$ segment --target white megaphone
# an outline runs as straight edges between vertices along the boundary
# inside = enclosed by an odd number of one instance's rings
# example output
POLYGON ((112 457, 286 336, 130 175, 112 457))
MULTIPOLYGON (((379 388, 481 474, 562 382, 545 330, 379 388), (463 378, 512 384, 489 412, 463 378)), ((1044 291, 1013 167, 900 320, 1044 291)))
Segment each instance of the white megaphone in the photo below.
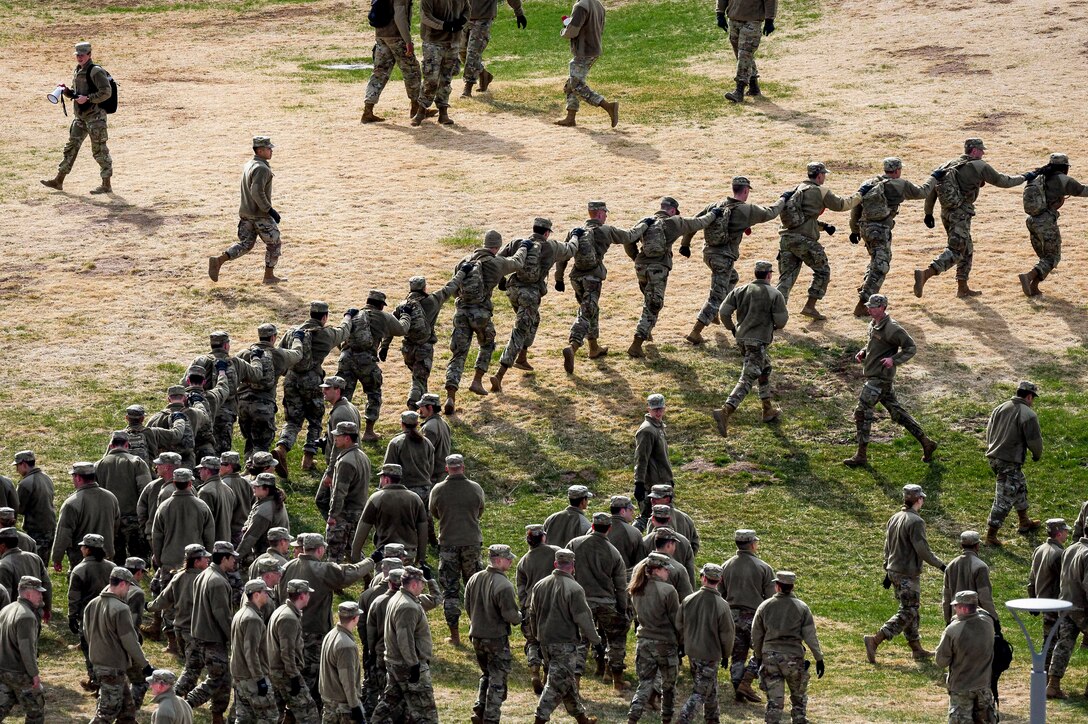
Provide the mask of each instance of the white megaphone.
POLYGON ((60 102, 64 95, 66 88, 64 85, 58 85, 53 91, 47 94, 47 98, 52 104, 56 104, 60 102))

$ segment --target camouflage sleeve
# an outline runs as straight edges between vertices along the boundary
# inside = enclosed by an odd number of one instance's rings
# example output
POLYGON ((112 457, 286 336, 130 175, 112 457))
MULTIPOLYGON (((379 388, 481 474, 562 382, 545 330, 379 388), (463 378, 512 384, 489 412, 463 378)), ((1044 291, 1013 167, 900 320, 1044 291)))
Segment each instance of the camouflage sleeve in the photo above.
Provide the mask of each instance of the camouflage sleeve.
POLYGON ((924 211, 925 215, 929 216, 933 214, 934 209, 937 199, 937 187, 935 183, 928 191, 925 197, 924 211))
POLYGON ((931 190, 935 190, 937 181, 933 176, 929 176, 921 186, 915 184, 905 179, 901 179, 899 186, 899 191, 905 200, 916 200, 928 198, 931 190))
POLYGON ((997 171, 985 161, 977 161, 981 166, 976 167, 981 177, 984 181, 1000 188, 1011 188, 1022 184, 1025 180, 1023 175, 1008 176, 997 171))
POLYGON ((779 197, 778 201, 771 205, 766 207, 753 204, 745 204, 743 207, 747 212, 748 217, 746 227, 752 226, 756 224, 768 222, 778 217, 785 205, 785 199, 779 197))
POLYGON ((718 218, 708 209, 697 217, 685 218, 678 216, 670 217, 671 225, 677 227, 669 236, 673 239, 684 236, 689 238, 695 233, 704 229, 718 218))
POLYGON ((112 88, 110 84, 107 72, 100 66, 95 65, 92 69, 90 74, 96 91, 88 97, 89 102, 97 104, 102 103, 110 98, 112 94, 112 88))
POLYGON ((507 258, 494 257, 500 272, 499 276, 504 276, 522 269, 524 266, 527 254, 527 250, 523 247, 519 247, 511 257, 507 258))
POLYGON ((271 201, 265 190, 269 183, 271 172, 264 164, 254 164, 249 179, 249 190, 252 200, 262 212, 267 212, 272 206, 271 201))
POLYGON ((452 296, 456 293, 459 288, 464 277, 464 273, 458 270, 454 275, 443 287, 434 292, 430 296, 435 302, 437 306, 441 306, 452 296))
POLYGON ((553 240, 549 240, 553 250, 556 267, 557 279, 562 277, 562 273, 557 265, 561 264, 565 267, 567 261, 573 258, 577 250, 578 242, 575 238, 568 236, 568 238, 562 242, 558 242, 553 240))
POLYGON ((861 197, 860 193, 855 193, 848 197, 841 197, 828 189, 821 188, 823 206, 832 211, 840 212, 852 209, 860 203, 861 197))

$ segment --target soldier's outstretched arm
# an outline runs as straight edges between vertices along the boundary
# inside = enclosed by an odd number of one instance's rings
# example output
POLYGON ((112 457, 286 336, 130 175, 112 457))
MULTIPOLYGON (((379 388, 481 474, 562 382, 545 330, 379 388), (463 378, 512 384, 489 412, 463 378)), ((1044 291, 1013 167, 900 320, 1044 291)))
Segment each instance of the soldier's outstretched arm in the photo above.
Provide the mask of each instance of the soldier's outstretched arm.
POLYGON ((823 202, 827 209, 838 212, 849 210, 853 208, 859 204, 861 200, 861 194, 856 192, 848 197, 841 197, 829 190, 820 187, 823 194, 823 202))
POLYGON ((1000 188, 1009 188, 1018 186, 1024 183, 1026 179, 1024 175, 1020 175, 1008 176, 997 171, 986 162, 981 161, 980 175, 984 181, 1000 188))
POLYGON ((747 204, 746 208, 748 212, 748 222, 749 226, 770 221, 778 217, 783 209, 786 202, 785 198, 780 197, 772 206, 761 206, 753 204, 747 204))

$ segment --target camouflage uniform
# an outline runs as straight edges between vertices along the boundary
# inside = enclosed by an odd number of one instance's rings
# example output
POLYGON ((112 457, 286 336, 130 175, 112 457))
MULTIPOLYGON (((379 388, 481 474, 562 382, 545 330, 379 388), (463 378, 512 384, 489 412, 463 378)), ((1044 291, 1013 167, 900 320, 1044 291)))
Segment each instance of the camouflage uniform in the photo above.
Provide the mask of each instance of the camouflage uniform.
POLYGON ((421 0, 421 37, 423 44, 422 73, 423 83, 418 102, 423 109, 429 108, 433 102, 439 109, 448 107, 452 79, 459 69, 459 33, 443 28, 445 21, 466 22, 467 7, 464 0, 421 0))
POLYGON ((400 69, 409 101, 415 103, 420 95, 421 79, 419 62, 415 55, 408 53, 408 44, 412 43, 411 29, 412 0, 394 0, 393 4, 394 18, 388 25, 375 29, 375 44, 373 48, 373 70, 365 92, 365 104, 376 104, 390 77, 394 64, 400 69))
POLYGON ((754 55, 760 44, 762 35, 762 21, 749 21, 733 20, 729 24, 729 40, 737 61, 737 69, 735 80, 739 83, 748 83, 758 76, 754 55))
POLYGON ((22 706, 25 716, 25 724, 45 724, 45 701, 44 690, 40 687, 36 689, 32 687, 32 681, 31 677, 7 671, 0 671, 0 719, 5 719, 16 704, 22 706))
MULTIPOLYGON (((349 331, 347 319, 338 327, 323 326, 312 318, 296 328, 310 337, 311 360, 302 360, 288 371, 283 380, 283 402, 285 422, 276 445, 282 445, 288 450, 292 449, 304 422, 308 423, 304 451, 314 453, 318 450, 317 442, 323 433, 324 401, 319 387, 325 373, 321 366, 331 349, 345 342, 349 331), (309 361, 303 369, 299 367, 309 361)), ((322 302, 313 302, 310 314, 328 312, 328 305, 322 302)), ((287 347, 294 329, 280 340, 280 347, 287 347)))
POLYGON ((899 402, 894 390, 894 377, 898 367, 910 360, 918 352, 913 338, 896 322, 888 315, 879 322, 871 321, 868 330, 868 341, 863 359, 865 383, 859 395, 859 401, 854 412, 858 443, 867 445, 870 441, 871 428, 877 403, 883 405, 890 415, 892 420, 902 426, 919 441, 928 440, 920 425, 899 402), (892 358, 894 365, 890 368, 885 368, 882 363, 883 358, 892 358))
MULTIPOLYGON (((281 377, 302 358, 301 342, 292 339, 288 348, 272 346, 271 342, 259 342, 238 355, 240 359, 254 364, 261 363, 263 374, 257 379, 239 382, 238 395, 238 421, 239 429, 245 441, 244 454, 247 458, 257 451, 269 451, 276 436, 276 392, 281 377), (254 353, 261 349, 261 357, 257 358, 254 353)), ((272 338, 277 331, 274 325, 261 325, 257 331, 262 337, 272 338)))
POLYGON ((281 254, 281 240, 277 222, 270 216, 273 173, 267 160, 255 155, 244 167, 241 182, 241 198, 237 231, 238 241, 223 252, 231 260, 237 259, 252 250, 259 236, 266 246, 265 256, 265 268, 274 268, 281 254))
MULTIPOLYGON (((521 617, 517 606, 514 586, 498 568, 490 564, 487 569, 474 574, 466 586, 466 610, 470 619, 469 634, 481 673, 477 697, 473 711, 486 722, 499 722, 501 718, 501 707, 507 696, 507 680, 512 667, 512 658, 509 642, 510 627, 519 623, 521 617)), ((514 557, 508 545, 496 545, 489 548, 489 559, 503 558, 512 561, 514 557)))
MULTIPOLYGON (((777 593, 762 603, 756 611, 752 629, 753 656, 762 661, 760 687, 768 694, 765 721, 769 724, 778 724, 782 715, 786 686, 790 688, 791 714, 794 723, 806 722, 807 690, 809 679, 809 662, 805 660, 803 644, 808 646, 819 665, 823 658, 812 615, 807 605, 791 593, 777 593)), ((793 583, 794 575, 788 572, 779 572, 776 580, 786 583, 793 583)))
POLYGON ((441 288, 431 293, 426 292, 426 278, 418 276, 409 279, 410 292, 404 301, 404 306, 418 305, 422 312, 423 322, 422 329, 416 324, 411 324, 403 339, 401 348, 404 364, 411 372, 411 387, 408 397, 407 405, 409 409, 416 409, 415 405, 423 395, 427 393, 427 387, 433 364, 434 345, 437 341, 435 330, 439 313, 445 303, 458 289, 463 273, 459 272, 441 288))
POLYGON ((344 396, 352 401, 357 383, 361 385, 366 395, 367 401, 363 418, 371 423, 377 421, 381 411, 383 375, 379 365, 380 358, 384 356, 393 337, 403 336, 410 326, 410 316, 402 310, 396 317, 382 310, 385 305, 385 295, 380 292, 371 291, 365 308, 351 320, 347 343, 338 360, 337 375, 345 380, 344 396), (357 335, 356 327, 363 324, 369 324, 369 334, 357 335))
MULTIPOLYGON (((1043 445, 1038 417, 1032 407, 1019 397, 1014 397, 993 409, 987 428, 987 458, 996 478, 995 498, 988 523, 992 528, 1001 528, 1010 510, 1024 511, 1028 510, 1027 483, 1022 468, 1029 450, 1034 461, 1040 459, 1043 451, 1043 445)), ((1030 391, 1036 391, 1033 384, 1030 391)), ((1022 382, 1021 389, 1026 387, 1022 382)))
POLYGON ((566 110, 576 112, 580 106, 580 98, 595 106, 600 106, 605 100, 603 96, 590 88, 586 82, 590 70, 602 53, 601 38, 605 22, 605 7, 597 0, 575 0, 568 23, 560 35, 569 39, 572 57, 569 66, 569 77, 564 87, 566 95, 566 110))
POLYGON ((740 378, 726 401, 726 405, 737 408, 757 381, 759 386, 759 398, 766 401, 772 398, 770 375, 773 368, 766 349, 773 340, 774 331, 785 327, 789 317, 784 298, 767 280, 757 278, 745 286, 731 290, 721 305, 718 315, 723 324, 732 324, 732 315, 737 312, 736 339, 745 356, 740 378))
POLYGON ((707 722, 718 721, 716 717, 720 713, 720 708, 717 675, 721 660, 714 661, 689 659, 692 682, 692 693, 682 708, 677 718, 677 724, 689 724, 693 722, 700 706, 703 706, 707 722))
MULTIPOLYGON (((1088 188, 1064 173, 1050 172, 1043 185, 1047 209, 1036 215, 1027 215, 1026 220, 1032 246, 1039 259, 1034 268, 1036 274, 1035 285, 1046 279, 1049 274, 1059 264, 1061 257, 1061 237, 1057 222, 1060 215, 1059 210, 1068 196, 1088 197, 1088 188)), ((1049 165, 1056 165, 1068 168, 1068 158, 1065 154, 1055 153, 1050 155, 1049 165)))
MULTIPOLYGON (((850 210, 860 203, 861 197, 859 193, 843 198, 821 185, 815 183, 811 177, 796 187, 793 193, 802 195, 800 204, 804 219, 801 224, 794 227, 781 226, 780 231, 779 276, 777 287, 788 302, 790 292, 798 277, 802 263, 812 269, 814 278, 807 293, 810 299, 818 300, 824 298, 830 278, 830 268, 823 245, 819 242, 821 227, 817 219, 825 210, 840 211, 850 210)), ((810 172, 828 173, 823 163, 813 163, 809 165, 810 172)))
POLYGON ((108 147, 107 113, 97 105, 111 98, 112 90, 107 72, 88 58, 86 66, 76 66, 71 89, 65 92, 66 97, 73 98, 83 95, 89 97, 85 104, 72 103, 74 115, 69 131, 69 139, 64 148, 62 160, 58 166, 58 172, 64 174, 70 173, 83 142, 89 135, 92 143, 92 155, 99 165, 101 178, 106 179, 111 178, 113 171, 112 160, 108 147))
MULTIPOLYGON (((42 687, 33 688, 33 677, 38 676, 38 640, 41 624, 40 613, 26 598, 17 598, 15 602, 5 607, 0 613, 0 720, 6 719, 15 705, 21 704, 27 724, 45 724, 45 699, 42 687)), ((30 585, 41 591, 41 586, 30 585)), ((44 582, 49 579, 41 578, 38 582, 44 582)))

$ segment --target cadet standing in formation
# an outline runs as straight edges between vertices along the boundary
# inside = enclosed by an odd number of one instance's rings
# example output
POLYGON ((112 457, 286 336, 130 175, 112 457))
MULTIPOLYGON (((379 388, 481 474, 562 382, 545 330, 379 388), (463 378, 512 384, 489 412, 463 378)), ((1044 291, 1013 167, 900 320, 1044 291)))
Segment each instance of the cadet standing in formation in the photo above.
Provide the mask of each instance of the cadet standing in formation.
POLYGON ((374 548, 380 548, 391 542, 403 544, 407 552, 407 562, 422 563, 426 558, 428 516, 426 508, 419 495, 408 490, 401 484, 402 470, 399 464, 387 463, 382 466, 380 474, 380 489, 368 498, 352 543, 352 560, 359 560, 364 546, 372 530, 374 531, 374 548))
POLYGON ((270 722, 277 720, 279 713, 272 689, 266 637, 266 622, 261 612, 269 600, 269 588, 262 579, 252 579, 244 584, 244 602, 231 621, 231 650, 237 653, 231 657, 229 669, 233 684, 235 714, 237 721, 270 722))
POLYGON ((720 715, 717 676, 718 667, 728 660, 734 647, 735 630, 734 619, 730 606, 720 595, 718 588, 723 577, 723 567, 708 562, 701 569, 701 588, 681 601, 680 619, 682 623, 681 640, 685 641, 685 652, 689 660, 692 680, 692 692, 678 715, 677 724, 691 724, 701 705, 706 722, 718 722, 720 715))
POLYGON ((173 671, 165 669, 156 669, 146 680, 153 694, 153 702, 157 707, 151 718, 151 724, 193 724, 192 709, 185 700, 177 696, 174 691, 177 678, 173 671))
POLYGON ((566 547, 570 540, 584 535, 589 532, 590 524, 585 512, 588 508, 589 500, 596 496, 585 486, 581 485, 572 485, 567 490, 568 505, 564 510, 556 512, 548 516, 543 524, 543 528, 552 544, 557 547, 566 547))
POLYGON ((326 535, 329 561, 338 563, 347 558, 350 551, 351 541, 368 498, 369 481, 371 476, 371 465, 369 459, 358 446, 359 432, 357 422, 343 421, 338 423, 333 433, 334 443, 340 452, 336 459, 330 490, 330 504, 327 519, 326 535))
POLYGON ((975 591, 965 590, 956 593, 954 601, 955 618, 944 631, 936 651, 936 665, 949 669, 946 683, 949 694, 949 724, 972 722, 979 724, 997 724, 998 718, 991 686, 991 673, 994 651, 995 622, 986 614, 978 611, 978 597, 975 591))
POLYGON ((525 527, 528 550, 518 563, 516 569, 518 607, 522 614, 521 629, 525 639, 524 650, 534 692, 538 697, 544 689, 541 674, 543 659, 540 644, 534 632, 530 619, 530 596, 535 585, 549 575, 554 568, 555 555, 559 548, 547 543, 547 534, 542 524, 530 524, 525 527))
POLYGON ((127 431, 119 430, 112 433, 107 452, 95 465, 96 478, 100 487, 114 494, 117 499, 120 513, 119 526, 115 542, 115 561, 122 562, 130 555, 139 556, 147 555, 144 545, 137 514, 137 506, 140 492, 151 480, 150 470, 144 461, 128 452, 129 438, 127 431))
POLYGON ((639 522, 636 526, 643 530, 650 515, 650 503, 646 496, 647 492, 655 485, 673 485, 673 475, 668 450, 668 445, 664 420, 665 408, 665 399, 663 395, 655 393, 647 397, 647 412, 635 435, 634 470, 634 496, 640 505, 639 522))
POLYGON ((385 661, 387 673, 387 683, 384 693, 372 715, 373 721, 391 721, 390 712, 403 705, 407 714, 417 724, 438 724, 438 716, 432 686, 430 662, 433 655, 433 645, 426 614, 419 600, 425 586, 425 577, 422 570, 413 566, 406 566, 403 573, 401 589, 390 601, 386 614, 384 627, 385 661))
POLYGON ((1014 508, 1019 518, 1018 533, 1025 535, 1038 528, 1040 523, 1028 516, 1027 482, 1022 470, 1028 450, 1036 463, 1041 457, 1043 452, 1041 428, 1033 405, 1038 396, 1038 387, 1033 383, 1021 380, 1014 396, 994 409, 991 413, 987 427, 987 458, 996 478, 995 498, 989 518, 986 545, 1002 546, 997 536, 1009 512, 1014 508))
POLYGON ((357 603, 348 601, 339 604, 337 609, 338 623, 326 635, 321 644, 319 685, 323 708, 322 724, 348 724, 352 722, 364 722, 365 718, 360 697, 361 685, 360 658, 355 638, 362 611, 357 603))
POLYGON ((645 565, 636 568, 628 589, 637 620, 636 667, 638 686, 628 711, 628 724, 640 721, 659 680, 661 689, 661 715, 663 721, 671 721, 674 707, 675 684, 679 666, 678 651, 684 643, 680 620, 680 604, 676 589, 668 583, 668 556, 655 552, 648 554, 645 565))
POLYGON ((774 573, 770 566, 757 555, 760 540, 755 531, 750 529, 737 529, 734 535, 737 553, 723 564, 719 590, 728 604, 734 625, 734 636, 729 669, 736 700, 761 703, 762 699, 750 686, 757 676, 758 666, 753 658, 750 662, 747 654, 752 647, 752 624, 756 611, 763 602, 775 594, 774 573))
POLYGON ((302 620, 304 611, 309 605, 313 589, 305 579, 286 579, 279 596, 283 602, 273 613, 268 623, 266 638, 272 682, 277 702, 284 711, 286 721, 305 722, 317 722, 319 718, 318 707, 314 700, 310 689, 303 677, 307 667, 302 620))
POLYGON ((49 561, 56 528, 56 514, 54 506, 54 485, 52 479, 36 465, 36 453, 28 449, 15 453, 13 464, 20 477, 17 489, 19 500, 19 511, 23 518, 23 525, 25 532, 36 540, 38 555, 45 561, 49 561))
POLYGON ((566 95, 566 117, 555 122, 559 126, 572 127, 576 125, 576 115, 580 107, 580 98, 603 109, 609 114, 612 128, 617 127, 619 119, 619 101, 610 102, 587 85, 587 77, 592 67, 602 53, 602 40, 606 10, 600 0, 576 0, 560 36, 569 39, 572 58, 569 64, 569 77, 564 87, 566 95))
POLYGON ((107 557, 113 558, 115 534, 120 525, 120 512, 116 497, 98 485, 94 462, 76 462, 69 471, 75 492, 66 499, 60 508, 52 553, 54 570, 60 572, 64 555, 68 555, 70 567, 74 567, 81 558, 75 542, 90 532, 103 537, 103 548, 107 557))
MULTIPOLYGON (((334 469, 341 452, 335 443, 335 428, 342 422, 354 423, 356 427, 356 438, 361 420, 361 416, 358 409, 344 393, 346 382, 344 378, 337 375, 333 375, 325 378, 320 386, 325 401, 331 404, 327 419, 327 428, 325 436, 325 448, 326 468, 322 476, 321 483, 315 496, 315 503, 318 511, 324 518, 328 518, 331 491, 334 469)), ((377 440, 377 435, 372 436, 377 440)))
POLYGON ((1018 276, 1026 296, 1035 296, 1041 294, 1038 284, 1045 280, 1061 260, 1061 237, 1057 222, 1060 208, 1069 196, 1088 197, 1088 188, 1068 175, 1069 167, 1068 155, 1061 153, 1051 153, 1042 174, 1043 179, 1033 179, 1027 186, 1042 186, 1035 195, 1035 206, 1031 207, 1032 196, 1026 188, 1024 198, 1027 215, 1026 222, 1032 247, 1039 259, 1033 270, 1018 276))
POLYGON ((449 641, 455 645, 460 645, 459 623, 462 595, 461 585, 482 569, 480 558, 483 538, 480 522, 485 508, 485 495, 481 486, 465 476, 463 455, 451 454, 444 461, 448 476, 430 491, 429 517, 436 522, 439 557, 438 577, 442 590, 444 614, 450 633, 449 641))
POLYGON ((469 635, 481 672, 478 694, 473 709, 472 724, 498 724, 501 717, 501 707, 507 696, 507 681, 512 665, 512 658, 509 642, 511 627, 520 623, 521 617, 514 588, 506 575, 515 558, 509 546, 496 543, 488 548, 489 566, 476 573, 469 579, 465 589, 465 608, 470 620, 469 635))
POLYGON ((198 575, 193 585, 192 642, 196 654, 205 671, 205 677, 193 690, 186 694, 186 700, 194 709, 210 701, 210 706, 213 724, 222 724, 231 697, 232 681, 230 666, 231 622, 233 612, 232 601, 232 587, 228 576, 237 569, 238 561, 235 549, 228 541, 215 541, 211 551, 212 563, 198 575))
POLYGON ((737 60, 736 89, 725 94, 726 98, 735 103, 743 102, 746 86, 748 95, 759 97, 762 93, 758 83, 758 73, 754 57, 761 40, 761 35, 768 36, 774 32, 777 9, 777 0, 717 0, 717 26, 728 31, 730 44, 737 60))
POLYGON ((145 676, 150 676, 153 671, 142 650, 129 608, 125 601, 130 586, 136 585, 134 577, 126 568, 115 567, 110 575, 107 588, 96 598, 89 603, 83 614, 83 626, 88 648, 88 658, 92 665, 99 687, 95 721, 110 722, 115 720, 134 721, 136 709, 127 672, 132 668, 142 669, 145 676))

